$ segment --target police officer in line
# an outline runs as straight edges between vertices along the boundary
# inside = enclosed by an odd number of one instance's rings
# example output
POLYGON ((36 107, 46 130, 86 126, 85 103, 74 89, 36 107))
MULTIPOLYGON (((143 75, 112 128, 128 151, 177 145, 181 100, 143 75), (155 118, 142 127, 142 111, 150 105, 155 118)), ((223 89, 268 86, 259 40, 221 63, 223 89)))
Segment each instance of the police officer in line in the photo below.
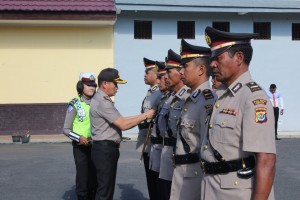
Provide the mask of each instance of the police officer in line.
MULTIPOLYGON (((156 109, 159 102, 162 95, 163 95, 159 90, 157 83, 157 68, 155 64, 155 61, 145 58, 143 58, 145 68, 144 83, 150 86, 150 88, 147 92, 147 94, 142 103, 141 109, 141 113, 143 113, 151 109, 156 109)), ((137 151, 142 153, 144 165, 146 176, 148 190, 150 199, 155 200, 154 196, 155 194, 155 189, 156 187, 151 178, 152 177, 150 173, 149 166, 149 158, 150 144, 150 140, 147 141, 146 147, 144 152, 142 152, 144 143, 147 139, 146 137, 148 133, 149 129, 151 131, 153 123, 152 122, 148 120, 144 120, 143 122, 138 125, 139 129, 139 130, 136 147, 137 151)))
POLYGON ((171 195, 170 199, 175 200, 189 199, 190 200, 199 200, 201 195, 200 193, 202 174, 200 166, 200 146, 207 129, 206 121, 215 101, 216 97, 215 93, 210 89, 209 78, 211 72, 209 64, 209 60, 211 53, 209 48, 202 47, 189 44, 184 40, 181 41, 181 53, 180 51, 182 68, 180 71, 183 82, 192 90, 183 107, 180 120, 178 124, 178 132, 177 141, 174 158, 175 168, 172 182, 171 195))
POLYGON ((95 200, 95 192, 97 187, 95 169, 92 163, 91 158, 91 138, 90 121, 89 114, 91 98, 95 93, 96 86, 95 77, 92 73, 87 72, 85 73, 81 73, 76 87, 78 95, 76 98, 74 98, 69 102, 63 129, 63 133, 67 136, 72 140, 73 152, 76 168, 76 194, 78 200, 95 200))
POLYGON ((164 130, 163 141, 163 148, 162 152, 159 178, 162 180, 162 189, 163 189, 161 194, 164 200, 170 199, 171 186, 174 168, 174 165, 172 157, 174 153, 174 149, 176 144, 177 124, 180 118, 181 113, 183 105, 186 99, 189 95, 189 88, 183 84, 182 80, 181 80, 179 71, 180 69, 181 58, 180 55, 176 54, 173 50, 169 49, 168 51, 168 55, 165 60, 167 73, 167 79, 166 81, 168 86, 173 92, 172 98, 168 102, 165 116, 167 124, 166 130, 164 130))
POLYGON ((204 139, 201 149, 202 167, 204 174, 202 184, 202 200, 240 200, 259 199, 261 200, 274 199, 273 184, 275 173, 276 152, 274 134, 274 117, 272 105, 266 94, 259 85, 252 80, 249 70, 249 66, 252 56, 253 50, 249 40, 258 36, 258 34, 248 33, 233 33, 223 32, 207 26, 205 30, 207 44, 211 47, 212 55, 211 57, 212 61, 210 65, 217 80, 224 83, 217 89, 218 99, 214 105, 210 121, 208 134, 204 139))
POLYGON ((153 198, 157 200, 163 199, 162 196, 162 184, 161 179, 159 179, 160 164, 163 141, 163 134, 161 133, 161 129, 158 127, 161 126, 166 127, 166 124, 164 116, 162 112, 164 113, 165 108, 163 109, 167 103, 167 99, 168 100, 171 93, 168 89, 167 85, 166 84, 166 76, 165 63, 156 61, 156 66, 158 71, 157 76, 157 81, 159 89, 163 94, 160 99, 157 109, 157 113, 153 126, 150 139, 151 145, 149 156, 149 166, 151 177, 153 181, 154 187, 156 188, 154 191, 153 198))
POLYGON ((118 88, 118 84, 124 84, 127 82, 120 78, 118 70, 111 68, 104 68, 98 76, 98 89, 91 101, 90 113, 91 129, 93 142, 91 156, 96 169, 98 186, 95 200, 113 200, 118 160, 119 158, 119 148, 122 136, 122 130, 127 130, 137 125, 141 122, 148 119, 152 119, 156 113, 152 109, 139 115, 127 117, 123 117, 115 107, 111 99, 117 92, 118 88))

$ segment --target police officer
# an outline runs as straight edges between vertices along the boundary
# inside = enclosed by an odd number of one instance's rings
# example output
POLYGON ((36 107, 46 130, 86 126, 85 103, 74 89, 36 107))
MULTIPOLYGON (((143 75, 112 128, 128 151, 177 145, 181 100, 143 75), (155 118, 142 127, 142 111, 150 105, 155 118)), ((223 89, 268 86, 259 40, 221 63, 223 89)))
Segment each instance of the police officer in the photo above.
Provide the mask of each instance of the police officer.
MULTIPOLYGON (((147 92, 147 94, 142 103, 141 112, 142 113, 143 113, 153 108, 157 108, 157 106, 159 102, 162 95, 163 95, 159 90, 157 83, 157 68, 155 64, 155 61, 145 58, 143 58, 145 69, 145 73, 144 78, 145 84, 149 85, 151 87, 150 88, 147 92)), ((150 144, 150 140, 147 140, 146 136, 147 136, 148 131, 151 131, 152 127, 152 122, 144 120, 146 121, 144 121, 138 125, 139 129, 139 130, 136 147, 137 151, 142 152, 143 159, 145 170, 148 190, 150 199, 152 200, 156 200, 155 197, 155 185, 151 177, 152 177, 149 170, 149 158, 150 144), (143 153, 142 151, 143 149, 143 145, 145 141, 147 141, 146 147, 144 151, 143 153)))
POLYGON ((266 94, 257 83, 252 80, 249 70, 249 66, 252 56, 253 51, 250 42, 251 39, 257 37, 259 34, 233 33, 223 32, 207 26, 205 30, 207 44, 211 47, 212 55, 211 67, 217 80, 223 83, 217 90, 218 98, 214 106, 209 125, 209 131, 203 142, 201 149, 202 164, 202 168, 205 174, 202 182, 202 200, 217 200, 221 199, 256 200, 274 199, 273 186, 272 188, 275 172, 275 168, 276 154, 274 134, 274 117, 272 105, 269 100, 266 94))
POLYGON ((209 48, 196 46, 189 44, 183 39, 181 42, 181 60, 182 68, 180 72, 184 84, 191 88, 191 94, 187 99, 182 109, 182 111, 178 129, 177 144, 175 149, 174 162, 176 167, 175 168, 172 182, 171 197, 170 199, 176 199, 180 200, 182 199, 197 200, 201 198, 200 189, 202 175, 200 165, 200 147, 207 128, 205 123, 208 115, 210 113, 216 98, 214 92, 210 89, 210 85, 208 80, 210 75, 209 58, 211 53, 209 48))
POLYGON ((165 125, 167 123, 161 124, 166 121, 161 117, 165 117, 160 113, 164 111, 163 107, 167 104, 167 101, 170 95, 170 91, 168 89, 166 85, 166 76, 165 63, 156 61, 156 66, 158 71, 157 76, 157 81, 159 89, 163 94, 160 99, 157 109, 156 109, 158 114, 157 115, 154 121, 153 127, 150 140, 151 144, 149 156, 149 166, 151 177, 152 178, 155 189, 153 192, 154 199, 158 200, 163 199, 162 196, 162 184, 161 179, 159 179, 160 164, 163 141, 163 135, 160 131, 159 126, 165 125))
POLYGON ((136 116, 127 117, 123 117, 115 107, 111 99, 117 92, 118 88, 118 84, 124 84, 127 82, 120 78, 118 70, 111 68, 104 68, 98 76, 98 89, 91 101, 90 116, 92 137, 93 141, 91 156, 96 169, 98 186, 95 200, 112 200, 114 192, 118 159, 119 159, 119 148, 122 136, 122 130, 126 130, 135 126, 145 120, 154 118, 155 110, 148 110, 148 111, 136 116))
POLYGON ((165 61, 166 62, 167 78, 166 82, 168 86, 173 92, 172 99, 168 100, 168 102, 165 117, 167 126, 166 131, 162 127, 162 131, 164 130, 164 139, 161 160, 160 174, 159 177, 162 181, 162 192, 161 196, 166 200, 170 199, 171 186, 173 174, 174 166, 173 162, 172 157, 176 143, 177 125, 178 121, 179 121, 183 105, 186 99, 189 95, 189 87, 185 86, 180 78, 180 72, 179 74, 181 58, 180 55, 176 54, 173 50, 169 49, 168 54, 165 61))
POLYGON ((74 98, 69 102, 64 124, 63 133, 67 136, 72 140, 73 152, 76 168, 76 194, 78 200, 91 200, 95 198, 96 184, 96 178, 95 169, 92 163, 91 158, 91 138, 90 121, 89 114, 91 98, 94 94, 97 85, 95 81, 95 76, 91 73, 87 72, 85 73, 81 73, 76 88, 78 93, 78 97, 74 98))

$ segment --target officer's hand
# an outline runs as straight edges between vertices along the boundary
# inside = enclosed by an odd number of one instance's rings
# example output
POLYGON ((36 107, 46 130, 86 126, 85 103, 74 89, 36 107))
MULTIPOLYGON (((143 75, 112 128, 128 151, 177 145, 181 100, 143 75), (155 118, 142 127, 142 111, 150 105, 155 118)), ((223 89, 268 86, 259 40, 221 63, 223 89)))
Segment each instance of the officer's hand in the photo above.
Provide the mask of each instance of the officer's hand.
POLYGON ((80 136, 80 140, 79 141, 81 145, 88 145, 89 143, 89 141, 87 140, 88 139, 83 136, 80 136))
POLYGON ((144 113, 146 117, 146 119, 153 119, 155 117, 156 113, 157 112, 153 109, 149 110, 148 111, 144 113))

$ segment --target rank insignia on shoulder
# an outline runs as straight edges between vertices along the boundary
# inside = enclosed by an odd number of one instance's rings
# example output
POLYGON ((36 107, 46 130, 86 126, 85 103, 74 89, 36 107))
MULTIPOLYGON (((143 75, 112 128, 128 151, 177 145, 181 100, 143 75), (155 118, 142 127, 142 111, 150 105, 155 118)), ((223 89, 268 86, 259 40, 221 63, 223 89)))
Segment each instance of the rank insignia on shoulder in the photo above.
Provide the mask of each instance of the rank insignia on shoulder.
POLYGON ((237 116, 238 113, 239 112, 234 109, 228 108, 223 108, 220 112, 220 113, 227 114, 235 116, 237 116))
POLYGON ((108 96, 104 96, 104 99, 109 101, 112 102, 111 98, 108 96))
POLYGON ((193 98, 195 98, 202 92, 200 91, 202 90, 198 89, 195 91, 194 92, 192 95, 193 98))
POLYGON ((259 108, 255 108, 255 122, 258 123, 263 123, 267 122, 267 108, 261 107, 259 108))
POLYGON ((267 100, 263 99, 256 99, 252 101, 255 106, 258 105, 262 104, 260 105, 266 105, 267 104, 267 100))
POLYGON ((250 89, 252 93, 256 91, 262 90, 260 86, 255 82, 250 82, 246 84, 250 89))
POLYGON ((242 86, 242 84, 241 83, 237 83, 232 89, 232 90, 235 94, 242 86))
POLYGON ((79 100, 77 98, 73 98, 68 104, 72 106, 79 100))
POLYGON ((204 97, 206 100, 211 99, 215 98, 214 97, 213 93, 210 91, 212 90, 206 89, 202 92, 204 96, 204 97))
POLYGON ((186 89, 182 89, 179 93, 178 95, 181 96, 185 93, 186 89))

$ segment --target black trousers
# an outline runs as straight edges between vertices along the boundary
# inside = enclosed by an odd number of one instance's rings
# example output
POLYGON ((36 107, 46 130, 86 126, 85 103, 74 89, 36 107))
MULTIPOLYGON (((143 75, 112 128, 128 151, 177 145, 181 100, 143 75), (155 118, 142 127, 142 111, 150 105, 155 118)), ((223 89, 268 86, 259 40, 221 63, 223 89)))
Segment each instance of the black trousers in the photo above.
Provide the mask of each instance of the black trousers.
POLYGON ((92 160, 95 166, 97 175, 97 181, 98 185, 95 200, 113 200, 114 191, 115 187, 115 183, 117 170, 117 166, 120 153, 119 152, 119 148, 117 148, 113 145, 109 144, 114 142, 110 141, 95 141, 97 142, 93 142, 92 149, 92 160))
POLYGON ((274 111, 275 123, 275 135, 277 139, 277 133, 278 135, 277 130, 278 126, 279 112, 279 107, 273 107, 274 111))
POLYGON ((94 200, 97 186, 96 176, 96 172, 93 164, 91 158, 91 146, 88 146, 80 145, 76 142, 74 141, 72 142, 73 148, 73 154, 75 162, 76 168, 76 189, 77 199, 80 200, 94 200))
POLYGON ((164 180, 165 179, 160 179, 160 199, 163 200, 168 200, 170 199, 171 187, 172 181, 164 180))

